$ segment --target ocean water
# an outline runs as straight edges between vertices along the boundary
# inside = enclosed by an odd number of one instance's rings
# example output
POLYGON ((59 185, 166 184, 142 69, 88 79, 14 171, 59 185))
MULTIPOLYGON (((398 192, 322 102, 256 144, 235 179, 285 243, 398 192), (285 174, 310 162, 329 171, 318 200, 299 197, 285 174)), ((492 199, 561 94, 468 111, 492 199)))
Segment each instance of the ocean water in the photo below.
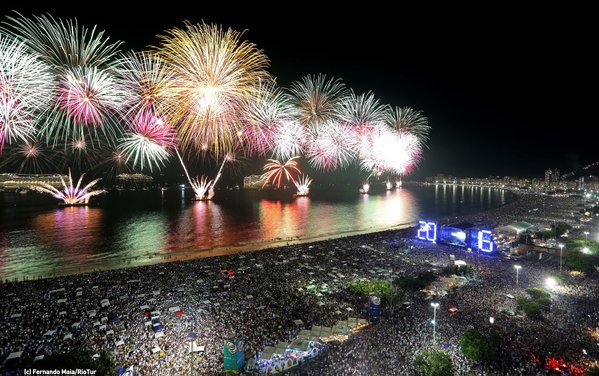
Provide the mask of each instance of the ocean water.
POLYGON ((511 193, 499 189, 442 185, 432 186, 419 186, 411 185, 389 191, 377 186, 367 195, 358 194, 357 188, 344 186, 316 187, 308 197, 294 197, 292 192, 277 193, 261 191, 218 191, 212 202, 192 202, 192 192, 175 188, 164 190, 111 192, 99 197, 94 197, 89 207, 58 207, 55 199, 35 192, 20 194, 13 192, 0 192, 0 279, 33 278, 78 273, 93 270, 135 266, 175 260, 211 256, 243 250, 253 250, 271 246, 412 226, 419 218, 438 218, 481 211, 505 204, 512 200, 511 193))

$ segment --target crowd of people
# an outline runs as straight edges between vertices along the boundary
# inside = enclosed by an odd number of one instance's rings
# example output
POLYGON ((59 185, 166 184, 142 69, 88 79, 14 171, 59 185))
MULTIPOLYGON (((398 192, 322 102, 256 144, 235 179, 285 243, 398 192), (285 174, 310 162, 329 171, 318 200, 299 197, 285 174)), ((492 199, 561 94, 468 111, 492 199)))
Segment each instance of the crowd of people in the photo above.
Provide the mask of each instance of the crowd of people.
MULTIPOLYGON (((470 327, 486 333, 493 329, 501 336, 500 361, 483 366, 499 374, 527 375, 544 374, 544 370, 531 361, 531 356, 555 356, 581 366, 598 356, 597 341, 591 334, 597 332, 599 288, 592 279, 580 275, 571 283, 551 291, 552 308, 541 320, 532 320, 517 313, 515 298, 526 295, 525 287, 541 287, 546 276, 557 269, 556 259, 522 260, 519 287, 515 282, 514 261, 494 256, 478 257, 464 249, 414 240, 414 228, 217 257, 0 285, 0 350, 3 371, 14 366, 15 361, 22 368, 35 367, 34 358, 83 348, 97 354, 106 349, 112 353, 117 367, 133 367, 137 375, 180 375, 221 374, 223 370, 223 340, 245 337, 245 357, 259 359, 263 348, 294 339, 302 328, 294 320, 321 326, 330 326, 349 317, 368 318, 367 299, 350 293, 347 285, 359 278, 393 279, 400 276, 414 276, 423 271, 440 268, 451 263, 449 255, 478 266, 476 274, 466 284, 432 298, 441 305, 437 312, 436 339, 432 338, 432 300, 419 291, 405 295, 405 304, 385 305, 379 322, 338 343, 329 343, 325 351, 290 374, 362 374, 417 375, 416 357, 429 349, 444 349, 452 359, 458 375, 479 372, 482 366, 462 356, 459 344, 462 333, 470 327), (23 351, 12 361, 3 361, 12 353, 23 351), (190 342, 204 350, 190 352, 190 342), (450 316, 449 307, 459 310, 450 316)), ((496 209, 462 218, 481 223, 506 223, 542 215, 549 218, 568 215, 579 203, 574 199, 532 195, 496 209)))

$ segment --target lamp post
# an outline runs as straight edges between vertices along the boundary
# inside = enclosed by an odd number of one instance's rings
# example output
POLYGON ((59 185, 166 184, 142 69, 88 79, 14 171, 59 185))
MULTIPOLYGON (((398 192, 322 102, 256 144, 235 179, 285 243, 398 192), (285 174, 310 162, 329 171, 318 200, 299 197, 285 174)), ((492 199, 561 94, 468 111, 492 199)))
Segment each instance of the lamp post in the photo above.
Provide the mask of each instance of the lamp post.
POLYGON ((519 265, 515 265, 514 267, 516 270, 516 285, 518 288, 519 284, 519 271, 521 268, 521 266, 519 265))
POLYGON ((588 238, 589 232, 587 231, 582 232, 584 233, 586 240, 588 240, 588 238))
POLYGON ((560 243, 559 245, 560 251, 560 256, 559 269, 561 273, 562 271, 562 253, 564 245, 565 244, 560 243))
POLYGON ((431 307, 432 306, 434 310, 433 317, 433 340, 435 343, 436 339, 436 310, 439 306, 439 303, 431 303, 431 307))

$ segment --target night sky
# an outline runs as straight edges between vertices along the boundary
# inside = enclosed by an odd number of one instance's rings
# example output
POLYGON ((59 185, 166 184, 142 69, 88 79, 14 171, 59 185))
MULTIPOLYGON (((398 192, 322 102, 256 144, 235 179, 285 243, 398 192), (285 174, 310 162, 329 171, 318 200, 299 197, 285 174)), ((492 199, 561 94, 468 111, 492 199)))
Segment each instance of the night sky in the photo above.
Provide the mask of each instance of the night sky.
POLYGON ((365 1, 356 8, 338 8, 333 12, 320 9, 318 3, 290 2, 273 9, 253 4, 240 7, 230 2, 221 2, 222 6, 202 2, 194 9, 168 1, 157 8, 140 6, 132 11, 107 2, 81 2, 79 7, 35 6, 2 4, 0 14, 4 17, 14 8, 26 15, 48 12, 57 17, 77 17, 81 24, 97 25, 113 38, 123 40, 125 49, 139 50, 158 41, 154 36, 167 28, 182 25, 182 20, 214 22, 240 30, 246 30, 245 38, 257 44, 271 60, 271 72, 283 87, 309 73, 322 73, 341 78, 357 92, 372 90, 385 103, 423 110, 433 128, 428 150, 414 176, 421 177, 442 173, 458 176, 514 175, 528 177, 541 177, 545 168, 556 167, 565 172, 598 160, 593 132, 596 126, 595 103, 597 79, 596 39, 593 32, 590 9, 549 8, 545 6, 530 11, 518 8, 441 8, 431 5, 417 10, 399 3, 391 9, 365 1))

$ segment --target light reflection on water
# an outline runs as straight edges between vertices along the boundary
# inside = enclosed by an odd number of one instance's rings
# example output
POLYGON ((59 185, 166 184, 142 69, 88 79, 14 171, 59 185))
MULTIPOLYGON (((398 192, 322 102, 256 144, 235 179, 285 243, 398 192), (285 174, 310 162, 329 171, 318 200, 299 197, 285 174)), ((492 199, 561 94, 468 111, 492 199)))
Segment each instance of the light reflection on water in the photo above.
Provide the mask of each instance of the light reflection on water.
POLYGON ((33 193, 24 196, 4 192, 0 198, 0 278, 16 278, 67 274, 99 269, 133 266, 186 258, 205 257, 241 248, 254 249, 291 242, 388 229, 412 224, 421 217, 435 218, 483 210, 506 203, 512 199, 503 191, 494 189, 440 186, 430 187, 411 187, 360 195, 355 192, 312 192, 310 197, 275 196, 261 192, 222 192, 211 202, 189 202, 189 194, 182 197, 181 191, 175 190, 166 195, 159 192, 134 192, 112 193, 98 201, 99 207, 81 207, 57 208, 55 202, 33 193))

